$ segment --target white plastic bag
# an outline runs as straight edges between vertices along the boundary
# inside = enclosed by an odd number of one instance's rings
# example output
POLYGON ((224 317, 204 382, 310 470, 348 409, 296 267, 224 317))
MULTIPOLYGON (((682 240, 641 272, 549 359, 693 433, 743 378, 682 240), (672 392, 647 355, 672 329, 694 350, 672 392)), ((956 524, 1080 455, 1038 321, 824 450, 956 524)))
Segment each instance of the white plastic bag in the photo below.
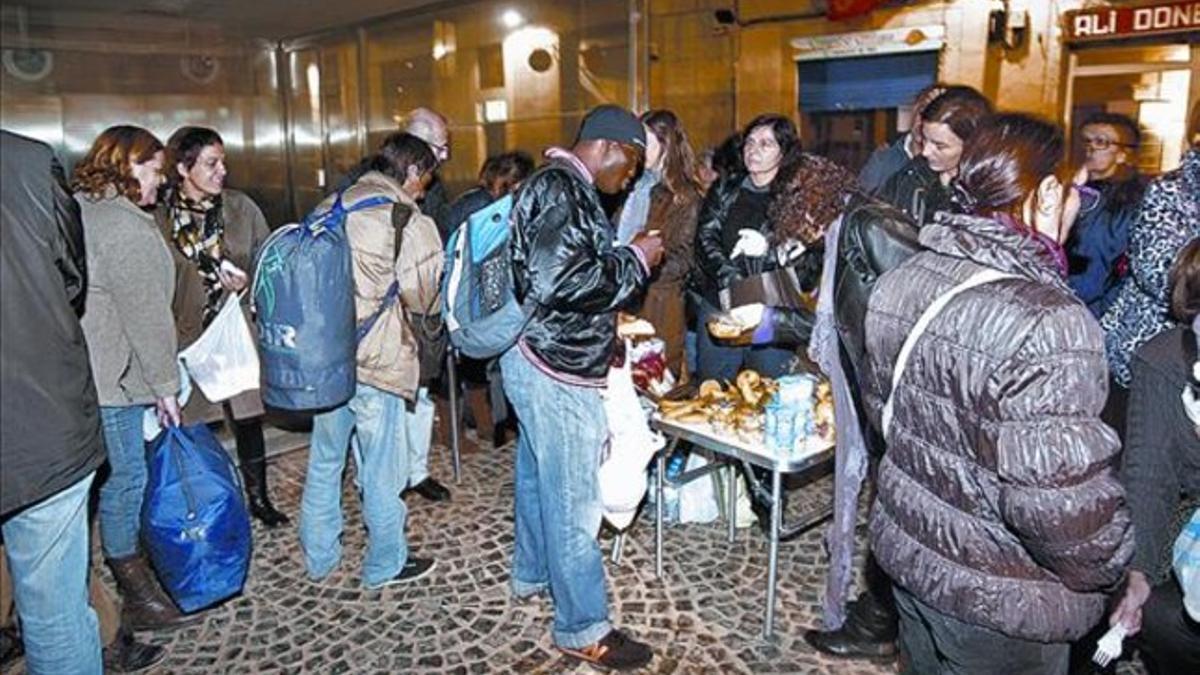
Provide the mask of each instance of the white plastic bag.
MULTIPOLYGON (((601 502, 605 517, 617 530, 623 530, 630 524, 647 489, 647 466, 656 453, 666 443, 661 435, 650 429, 646 413, 641 406, 632 379, 628 357, 622 366, 609 368, 607 386, 602 398, 609 432, 607 456, 602 458, 598 474, 601 502)), ((627 343, 626 354, 631 352, 627 343)))
MULTIPOLYGON (((707 474, 682 486, 679 490, 679 523, 710 523, 716 520, 720 513, 716 491, 712 480, 716 474, 707 474)), ((702 455, 693 452, 689 455, 684 470, 688 471, 706 466, 708 462, 702 455)))
POLYGON ((259 389, 260 367, 256 346, 251 335, 240 306, 240 294, 231 294, 217 315, 199 338, 179 355, 192 379, 210 402, 223 401, 243 392, 259 389))

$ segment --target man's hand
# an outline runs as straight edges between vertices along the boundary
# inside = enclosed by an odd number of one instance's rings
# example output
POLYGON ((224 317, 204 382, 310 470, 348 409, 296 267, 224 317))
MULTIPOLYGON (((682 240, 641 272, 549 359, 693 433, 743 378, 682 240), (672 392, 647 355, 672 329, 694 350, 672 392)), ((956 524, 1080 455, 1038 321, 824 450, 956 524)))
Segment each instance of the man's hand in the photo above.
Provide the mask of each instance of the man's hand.
POLYGON ((1149 597, 1151 589, 1145 574, 1137 570, 1130 570, 1127 582, 1123 595, 1109 618, 1109 625, 1123 624, 1127 630, 1128 635, 1133 635, 1140 631, 1142 622, 1142 609, 1149 597))
POLYGON ((639 249, 642 253, 648 265, 652 268, 657 267, 662 261, 664 253, 662 237, 654 232, 638 234, 630 245, 639 249))

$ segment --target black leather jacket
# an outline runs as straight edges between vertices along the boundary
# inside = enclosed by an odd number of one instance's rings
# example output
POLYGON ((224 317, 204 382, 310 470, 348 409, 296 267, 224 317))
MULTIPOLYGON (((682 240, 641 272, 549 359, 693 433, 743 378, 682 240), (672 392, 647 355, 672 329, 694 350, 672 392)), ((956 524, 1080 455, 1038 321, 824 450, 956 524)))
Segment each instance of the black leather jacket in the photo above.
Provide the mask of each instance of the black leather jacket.
POLYGON ((2 130, 0 134, 0 175, 4 176, 0 198, 0 287, 4 291, 0 310, 0 420, 0 517, 71 487, 104 463, 106 454, 102 440, 98 400, 79 316, 84 312, 88 282, 80 209, 63 182, 61 170, 49 146, 2 130))
MULTIPOLYGON (((730 259, 725 252, 722 239, 724 224, 730 208, 736 200, 745 177, 745 173, 733 173, 718 180, 709 190, 700 209, 696 231, 695 250, 696 265, 693 271, 691 285, 693 290, 715 305, 718 291, 729 286, 742 276, 740 270, 730 259)), ((758 224, 758 228, 764 235, 768 234, 770 225, 769 220, 758 224)))
POLYGON ((648 284, 651 273, 637 249, 627 246, 613 246, 613 229, 601 205, 597 191, 571 164, 553 159, 527 180, 516 194, 512 213, 513 235, 511 247, 516 297, 523 303, 537 303, 521 339, 525 348, 553 370, 575 378, 598 380, 604 377, 616 342, 616 311, 638 303, 648 284))
MULTIPOLYGON (((859 386, 866 358, 864 325, 869 299, 879 277, 924 248, 918 242, 918 229, 911 219, 902 211, 876 198, 856 194, 850 201, 843 216, 838 245, 838 262, 834 282, 834 317, 840 345, 840 355, 851 389, 868 449, 875 455, 881 454, 884 448, 882 438, 873 429, 864 413, 859 386)), ((774 343, 779 345, 800 346, 807 344, 812 333, 814 317, 807 311, 776 309, 772 316, 774 343)))
POLYGON ((937 173, 933 171, 923 157, 917 157, 912 160, 902 169, 891 177, 876 193, 877 197, 903 211, 919 228, 933 221, 933 216, 940 211, 956 211, 955 205, 951 199, 949 190, 942 184, 937 173))

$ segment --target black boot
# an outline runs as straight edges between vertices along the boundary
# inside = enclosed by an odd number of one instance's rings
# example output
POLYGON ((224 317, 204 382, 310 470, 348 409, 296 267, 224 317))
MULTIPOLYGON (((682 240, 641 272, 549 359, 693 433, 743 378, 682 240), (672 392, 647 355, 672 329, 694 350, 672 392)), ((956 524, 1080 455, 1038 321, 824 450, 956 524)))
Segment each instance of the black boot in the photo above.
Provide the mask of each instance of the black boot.
POLYGON ((234 423, 235 436, 241 471, 247 494, 247 504, 251 516, 258 519, 268 528, 275 528, 289 524, 290 520, 286 515, 276 510, 271 502, 267 488, 265 446, 260 417, 247 420, 241 420, 234 423))
POLYGON ((898 635, 898 616, 889 580, 876 563, 873 556, 868 556, 865 571, 867 587, 849 607, 847 619, 840 629, 831 631, 806 630, 804 634, 805 641, 819 652, 833 656, 849 658, 894 658, 899 651, 896 642, 898 635))
POLYGON ((125 673, 134 673, 142 671, 156 665, 164 659, 166 654, 165 648, 136 641, 131 634, 122 627, 118 631, 114 642, 103 649, 103 664, 106 672, 125 673))

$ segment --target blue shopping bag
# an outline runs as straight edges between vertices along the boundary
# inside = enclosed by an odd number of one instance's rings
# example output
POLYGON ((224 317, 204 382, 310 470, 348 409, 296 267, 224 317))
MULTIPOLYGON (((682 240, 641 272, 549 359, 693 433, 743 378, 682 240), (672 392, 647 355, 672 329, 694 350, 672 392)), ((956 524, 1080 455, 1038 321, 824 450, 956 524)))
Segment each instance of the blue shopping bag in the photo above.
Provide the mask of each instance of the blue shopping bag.
POLYGON ((149 556, 164 587, 183 612, 192 612, 240 593, 246 578, 251 554, 250 522, 235 469, 227 453, 205 424, 184 427, 170 427, 156 438, 151 447, 147 491, 142 510, 142 533, 149 556))

